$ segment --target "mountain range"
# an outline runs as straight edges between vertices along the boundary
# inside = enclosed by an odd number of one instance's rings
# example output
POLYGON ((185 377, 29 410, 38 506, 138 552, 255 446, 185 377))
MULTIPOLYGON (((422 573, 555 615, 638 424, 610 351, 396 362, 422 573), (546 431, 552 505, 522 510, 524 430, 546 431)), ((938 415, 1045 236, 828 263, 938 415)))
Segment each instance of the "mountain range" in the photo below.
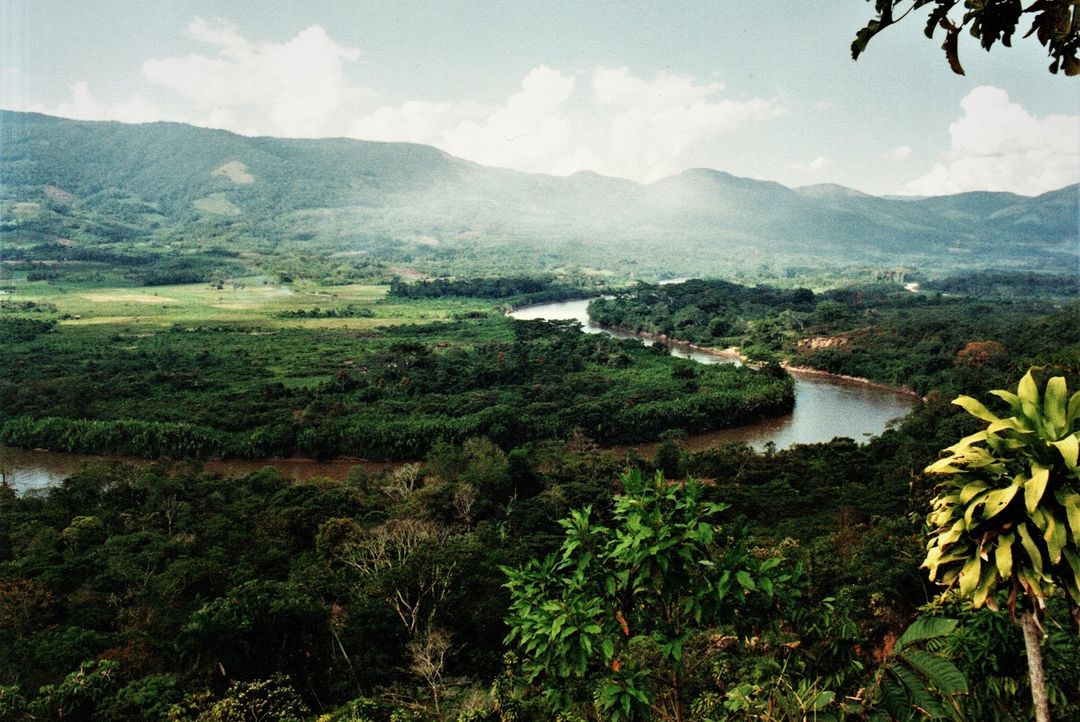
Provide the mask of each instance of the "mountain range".
POLYGON ((428 146, 343 139, 284 139, 246 136, 174 123, 129 124, 65 119, 3 110, 0 114, 0 252, 7 261, 44 262, 52 249, 93 248, 116 254, 185 255, 217 251, 255 265, 274 255, 382 264, 437 274, 476 270, 548 270, 579 266, 632 276, 725 274, 765 266, 774 270, 827 267, 902 268, 933 276, 960 268, 1077 269, 1080 247, 1080 186, 1074 185, 1034 197, 988 192, 913 199, 877 197, 832 184, 794 188, 708 169, 694 169, 648 184, 584 172, 558 177, 480 166, 428 146))

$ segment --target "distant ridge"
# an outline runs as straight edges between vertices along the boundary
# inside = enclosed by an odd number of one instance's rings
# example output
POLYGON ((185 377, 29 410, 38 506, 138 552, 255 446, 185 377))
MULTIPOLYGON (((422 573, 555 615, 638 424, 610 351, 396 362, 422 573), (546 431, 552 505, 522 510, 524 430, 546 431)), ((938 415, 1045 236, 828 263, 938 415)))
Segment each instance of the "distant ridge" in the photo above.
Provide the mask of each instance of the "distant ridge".
POLYGON ((392 262, 434 266, 489 257, 523 268, 550 268, 554 264, 702 275, 760 266, 898 265, 921 269, 1005 265, 1035 269, 1077 267, 1079 194, 1076 184, 1032 198, 1008 193, 969 193, 933 198, 877 197, 829 183, 791 189, 778 183, 742 178, 714 169, 693 169, 647 184, 585 172, 558 177, 485 167, 425 145, 340 139, 285 139, 246 136, 174 123, 129 124, 72 120, 3 110, 0 114, 0 166, 5 236, 7 243, 49 242, 76 234, 87 243, 163 242, 210 236, 244 249, 257 245, 266 253, 283 246, 321 253, 363 253, 392 262))

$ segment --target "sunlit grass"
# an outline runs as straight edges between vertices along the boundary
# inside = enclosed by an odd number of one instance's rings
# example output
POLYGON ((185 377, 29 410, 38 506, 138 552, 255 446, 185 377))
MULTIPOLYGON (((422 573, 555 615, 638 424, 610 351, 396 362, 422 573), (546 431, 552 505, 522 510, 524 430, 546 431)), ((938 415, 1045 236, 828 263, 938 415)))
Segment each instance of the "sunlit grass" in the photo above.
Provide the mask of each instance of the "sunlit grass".
POLYGON ((324 286, 309 282, 282 285, 255 278, 226 283, 222 288, 201 284, 147 287, 85 287, 44 283, 21 283, 7 298, 13 301, 31 301, 54 304, 64 326, 108 325, 163 327, 179 324, 246 324, 286 328, 341 329, 367 329, 383 326, 448 320, 459 314, 492 310, 489 302, 465 299, 413 300, 405 301, 386 297, 388 286, 360 284, 324 286), (340 309, 351 307, 370 310, 371 316, 322 317, 310 318, 283 314, 299 311, 340 309))

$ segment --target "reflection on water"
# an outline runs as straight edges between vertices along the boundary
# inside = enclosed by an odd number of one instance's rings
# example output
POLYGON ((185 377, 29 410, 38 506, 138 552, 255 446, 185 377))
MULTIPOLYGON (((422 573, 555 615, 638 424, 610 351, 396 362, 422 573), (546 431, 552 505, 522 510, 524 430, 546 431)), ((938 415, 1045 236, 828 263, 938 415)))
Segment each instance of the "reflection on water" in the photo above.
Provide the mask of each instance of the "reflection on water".
MULTIPOLYGON (((860 442, 885 430, 889 422, 908 415, 915 400, 910 395, 851 381, 821 375, 792 372, 795 382, 795 408, 793 413, 752 424, 691 437, 684 444, 687 448, 700 449, 725 441, 741 441, 760 449, 770 442, 781 448, 800 443, 814 443, 828 441, 835 437, 848 437, 860 442)), ((618 338, 640 338, 630 334, 606 331, 592 322, 587 313, 588 299, 525 307, 510 313, 515 318, 525 320, 545 318, 551 320, 578 320, 586 333, 607 333, 618 338)), ((674 344, 671 354, 708 364, 738 363, 737 359, 728 356, 703 352, 674 344)), ((656 445, 644 445, 636 448, 648 454, 656 445)))
MULTIPOLYGON (((74 473, 84 464, 105 463, 124 463, 147 467, 156 462, 138 458, 69 454, 37 450, 24 450, 0 447, 0 477, 18 493, 55 486, 74 473)), ((197 462, 197 467, 209 472, 233 476, 242 476, 270 466, 284 477, 305 481, 317 477, 324 477, 339 480, 345 479, 352 469, 359 467, 372 473, 397 464, 345 459, 341 460, 321 461, 297 458, 262 460, 212 460, 197 462)), ((190 468, 190 462, 163 462, 175 469, 190 468)))

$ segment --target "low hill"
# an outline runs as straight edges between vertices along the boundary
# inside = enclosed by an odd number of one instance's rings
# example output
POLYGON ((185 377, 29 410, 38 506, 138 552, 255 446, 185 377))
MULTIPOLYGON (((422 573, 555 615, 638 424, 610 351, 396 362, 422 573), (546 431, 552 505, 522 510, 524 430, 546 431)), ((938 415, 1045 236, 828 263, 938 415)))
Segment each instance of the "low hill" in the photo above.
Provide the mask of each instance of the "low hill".
POLYGON ((724 274, 762 267, 902 267, 939 275, 955 268, 1016 267, 1034 270, 1077 266, 1078 185, 1031 198, 1007 193, 972 193, 914 200, 874 197, 838 186, 788 187, 698 168, 647 185, 590 173, 556 177, 485 167, 422 145, 338 139, 305 140, 252 137, 172 123, 132 124, 77 121, 5 110, 0 115, 3 253, 9 271, 36 269, 45 275, 81 267, 89 273, 141 264, 145 269, 186 259, 195 276, 212 268, 224 274, 259 268, 280 271, 284 258, 318 260, 294 263, 290 272, 346 273, 406 266, 429 272, 549 270, 569 266, 608 269, 630 276, 724 274))

